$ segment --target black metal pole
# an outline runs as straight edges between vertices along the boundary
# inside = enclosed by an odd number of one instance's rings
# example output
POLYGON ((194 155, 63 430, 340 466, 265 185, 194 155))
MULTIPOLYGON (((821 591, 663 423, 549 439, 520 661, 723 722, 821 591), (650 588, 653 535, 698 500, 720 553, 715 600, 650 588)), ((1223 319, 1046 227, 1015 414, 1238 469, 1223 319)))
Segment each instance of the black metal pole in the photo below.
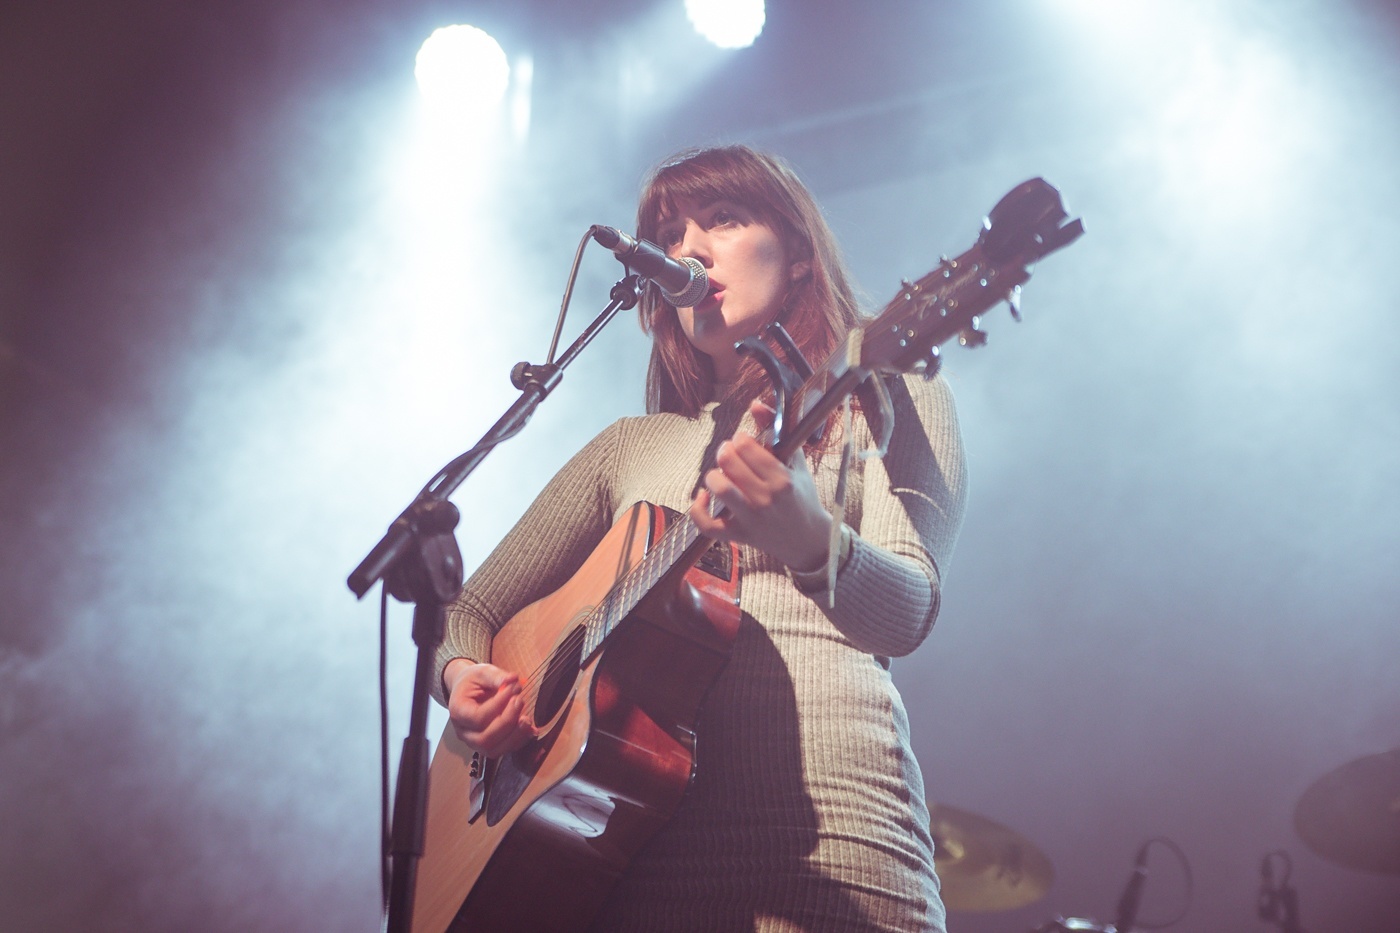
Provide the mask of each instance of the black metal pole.
POLYGON ((426 733, 430 687, 429 680, 433 673, 435 651, 443 636, 445 613, 443 605, 419 603, 414 610, 413 637, 418 649, 409 732, 404 741, 398 771, 391 835, 391 878, 387 928, 390 933, 409 933, 412 922, 417 863, 423 854, 426 828, 430 742, 426 733))
POLYGON ((636 307, 640 278, 630 275, 615 284, 610 292, 611 302, 554 364, 529 368, 520 396, 474 447, 445 466, 392 524, 381 539, 348 577, 347 584, 357 597, 363 597, 374 584, 383 578, 408 549, 413 536, 411 524, 413 510, 425 500, 444 500, 457 488, 496 445, 517 433, 523 428, 538 406, 560 381, 563 371, 619 311, 636 307))
POLYGON ((472 449, 452 461, 430 481, 346 580, 351 590, 360 598, 380 579, 397 599, 415 604, 413 635, 418 651, 408 734, 404 741, 397 776, 390 842, 390 877, 386 927, 389 933, 411 933, 417 865, 424 851, 431 748, 426 727, 435 652, 444 635, 445 607, 462 587, 461 557, 452 533, 459 517, 456 508, 446 499, 498 443, 520 432, 540 403, 562 379, 562 371, 620 310, 634 308, 639 296, 640 278, 631 274, 613 286, 609 303, 555 364, 519 367, 521 396, 472 449))

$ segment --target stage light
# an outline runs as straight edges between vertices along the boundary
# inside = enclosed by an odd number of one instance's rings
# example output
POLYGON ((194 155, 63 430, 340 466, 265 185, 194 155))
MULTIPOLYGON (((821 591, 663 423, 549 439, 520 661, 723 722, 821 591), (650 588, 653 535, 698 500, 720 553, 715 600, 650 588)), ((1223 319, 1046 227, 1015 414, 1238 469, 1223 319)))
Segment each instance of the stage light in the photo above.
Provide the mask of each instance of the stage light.
POLYGON ((500 105, 509 83, 510 69, 505 53, 497 41, 484 31, 470 25, 453 25, 436 29, 424 42, 416 56, 415 77, 423 97, 435 109, 465 117, 480 117, 500 105))
POLYGON ((764 0, 684 0, 687 16, 698 33, 720 48, 735 49, 749 47, 762 32, 766 18, 764 0))
POLYGON ((522 144, 528 136, 530 127, 532 103, 533 69, 533 58, 528 55, 518 56, 512 71, 512 82, 510 108, 510 115, 513 136, 517 144, 522 144))

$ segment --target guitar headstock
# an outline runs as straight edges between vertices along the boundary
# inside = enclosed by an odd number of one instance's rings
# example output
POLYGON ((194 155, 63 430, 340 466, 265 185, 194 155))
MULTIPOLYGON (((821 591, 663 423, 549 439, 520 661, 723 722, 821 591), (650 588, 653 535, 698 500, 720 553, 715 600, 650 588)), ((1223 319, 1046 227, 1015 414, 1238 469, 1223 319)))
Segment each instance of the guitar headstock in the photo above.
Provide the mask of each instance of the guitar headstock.
POLYGON ((1042 257, 1071 243, 1084 233, 1081 219, 1069 221, 1058 191, 1039 177, 1012 188, 990 211, 974 246, 954 259, 943 258, 939 266, 915 282, 904 282, 901 290, 873 321, 864 326, 861 348, 861 367, 867 370, 903 372, 927 367, 936 370, 939 346, 955 336, 966 346, 979 346, 987 341, 980 327, 980 315, 1005 300, 1018 320, 1020 286, 1031 277, 1030 266, 1042 257))

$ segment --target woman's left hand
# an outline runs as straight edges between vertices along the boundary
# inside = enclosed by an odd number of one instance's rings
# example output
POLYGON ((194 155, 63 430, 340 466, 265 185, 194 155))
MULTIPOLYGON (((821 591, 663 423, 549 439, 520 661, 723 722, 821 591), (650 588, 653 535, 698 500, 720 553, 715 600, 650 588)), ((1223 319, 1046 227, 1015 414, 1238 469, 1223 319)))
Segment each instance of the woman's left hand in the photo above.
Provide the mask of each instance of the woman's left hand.
MULTIPOLYGON (((741 430, 717 449, 716 466, 705 474, 702 486, 688 512, 702 534, 713 539, 750 545, 763 551, 793 569, 807 571, 819 568, 827 558, 832 517, 821 505, 805 456, 798 454, 792 467, 783 463, 754 436, 741 430), (727 510, 718 519, 710 516, 711 499, 723 504, 727 510)), ((749 406, 761 432, 773 421, 773 410, 757 400, 749 406)))

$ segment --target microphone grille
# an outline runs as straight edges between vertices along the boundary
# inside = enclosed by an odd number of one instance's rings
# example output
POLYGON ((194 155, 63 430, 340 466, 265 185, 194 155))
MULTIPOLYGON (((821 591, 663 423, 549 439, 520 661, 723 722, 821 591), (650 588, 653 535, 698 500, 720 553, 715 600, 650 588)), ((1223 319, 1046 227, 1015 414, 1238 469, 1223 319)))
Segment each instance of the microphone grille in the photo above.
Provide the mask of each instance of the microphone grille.
POLYGON ((683 257, 680 261, 692 270, 692 277, 686 288, 678 293, 670 292, 662 289, 662 295, 669 303, 678 308, 695 306, 709 291, 708 277, 704 267, 695 257, 683 257))

